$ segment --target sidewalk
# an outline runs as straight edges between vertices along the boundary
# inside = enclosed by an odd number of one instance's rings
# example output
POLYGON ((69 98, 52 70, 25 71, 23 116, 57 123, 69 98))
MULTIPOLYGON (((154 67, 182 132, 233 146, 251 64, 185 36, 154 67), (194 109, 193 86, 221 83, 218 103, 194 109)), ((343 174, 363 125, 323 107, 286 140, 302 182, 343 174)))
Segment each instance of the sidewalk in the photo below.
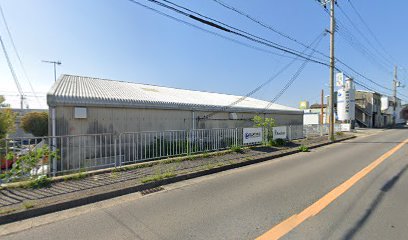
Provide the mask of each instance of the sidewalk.
MULTIPOLYGON (((60 177, 58 181, 54 182, 48 187, 35 189, 31 188, 7 188, 0 190, 0 224, 11 222, 82 205, 134 192, 152 189, 170 183, 205 175, 251 164, 299 152, 298 147, 302 145, 313 148, 329 144, 326 136, 293 141, 288 146, 280 147, 253 147, 234 152, 232 150, 159 160, 155 161, 130 165, 102 173, 87 175, 80 173, 65 179, 60 177)), ((354 135, 336 136, 337 141, 349 139, 354 135)))

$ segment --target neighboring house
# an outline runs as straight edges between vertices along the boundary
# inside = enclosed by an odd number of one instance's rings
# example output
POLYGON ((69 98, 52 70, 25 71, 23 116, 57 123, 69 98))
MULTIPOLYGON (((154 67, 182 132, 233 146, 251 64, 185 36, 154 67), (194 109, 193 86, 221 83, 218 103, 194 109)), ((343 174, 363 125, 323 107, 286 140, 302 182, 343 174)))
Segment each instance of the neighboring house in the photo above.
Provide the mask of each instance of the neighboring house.
POLYGON ((395 102, 393 97, 385 96, 384 95, 381 99, 381 110, 385 119, 387 119, 387 124, 388 126, 394 124, 405 124, 407 120, 404 116, 404 109, 402 105, 401 104, 401 99, 397 98, 395 102), (394 111, 394 105, 395 107, 395 114, 394 111), (394 123, 394 119, 395 117, 395 121, 394 123))
POLYGON ((386 123, 381 113, 381 95, 378 93, 370 91, 356 90, 355 98, 356 108, 356 123, 362 127, 368 127, 372 128, 381 127, 385 127, 386 123))
POLYGON ((55 136, 102 133, 111 133, 116 134, 124 132, 156 131, 194 129, 231 128, 252 127, 254 123, 250 120, 256 115, 274 118, 277 125, 303 125, 303 111, 293 108, 277 104, 272 104, 267 108, 269 102, 248 97, 244 100, 229 106, 243 97, 241 96, 181 89, 129 82, 117 81, 82 76, 62 75, 47 94, 47 100, 50 110, 50 129, 55 128, 55 136))

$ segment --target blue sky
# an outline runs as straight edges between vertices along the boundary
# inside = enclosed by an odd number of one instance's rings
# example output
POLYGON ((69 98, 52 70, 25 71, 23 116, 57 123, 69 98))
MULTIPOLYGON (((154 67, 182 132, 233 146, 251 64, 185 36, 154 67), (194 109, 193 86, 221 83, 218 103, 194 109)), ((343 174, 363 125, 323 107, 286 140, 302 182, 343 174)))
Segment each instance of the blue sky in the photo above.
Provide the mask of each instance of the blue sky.
MULTIPOLYGON (((45 94, 53 83, 53 73, 52 66, 41 62, 41 60, 61 60, 63 64, 58 69, 59 74, 64 73, 98 77, 173 87, 242 95, 248 92, 272 76, 283 66, 288 63, 290 59, 255 50, 235 43, 169 19, 125 0, 39 0, 35 1, 21 0, 0 0, 17 48, 35 90, 40 97, 40 103, 32 97, 27 98, 31 108, 45 108, 45 94)), ((377 56, 375 62, 381 61, 390 54, 393 58, 384 69, 355 49, 341 36, 336 35, 336 56, 368 77, 387 87, 391 87, 392 75, 392 64, 397 64, 402 67, 408 67, 407 50, 408 35, 406 29, 406 11, 408 7, 408 1, 384 1, 354 0, 353 3, 387 51, 386 55, 360 21, 347 0, 337 0, 340 6, 370 41, 376 50, 372 48, 349 23, 341 12, 337 11, 339 22, 348 29, 356 39, 377 56), (381 52, 383 56, 378 56, 377 51, 381 52)), ((278 1, 274 0, 224 0, 222 1, 244 11, 277 29, 304 43, 308 44, 329 26, 329 17, 315 0, 278 1)), ((174 2, 239 28, 292 48, 302 51, 302 47, 256 24, 241 16, 222 7, 211 0, 172 0, 174 2)), ((278 103, 291 106, 298 106, 299 101, 308 99, 311 103, 318 102, 321 88, 327 90, 329 69, 310 62, 300 76, 284 95, 279 99, 278 103)), ((0 56, 0 91, 14 107, 18 107, 17 89, 9 71, 3 54, 0 56)), ((253 96, 265 100, 271 100, 292 76, 302 62, 300 60, 284 73, 253 96)), ((14 53, 3 22, 0 22, 0 34, 4 41, 24 91, 31 96, 31 90, 14 53)), ((327 35, 317 48, 324 53, 329 54, 329 38, 327 35)), ((193 22, 204 28, 255 46, 256 44, 193 22)), ((143 3, 190 22, 190 20, 149 3, 145 0, 137 0, 143 3)), ((400 68, 400 78, 404 83, 407 76, 406 71, 400 68)), ((360 77, 355 76, 358 80, 383 91, 360 77)), ((408 96, 408 88, 398 90, 408 96)))

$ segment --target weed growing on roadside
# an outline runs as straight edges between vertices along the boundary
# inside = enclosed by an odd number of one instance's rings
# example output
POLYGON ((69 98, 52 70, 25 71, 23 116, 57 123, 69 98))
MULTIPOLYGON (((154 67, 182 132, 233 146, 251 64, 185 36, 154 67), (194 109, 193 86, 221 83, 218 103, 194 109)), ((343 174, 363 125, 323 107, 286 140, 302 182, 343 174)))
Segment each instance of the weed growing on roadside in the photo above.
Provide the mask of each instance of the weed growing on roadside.
POLYGON ((118 172, 111 172, 110 177, 113 179, 117 179, 119 177, 118 172))
POLYGON ((1 209, 0 211, 0 215, 4 215, 14 212, 18 210, 17 208, 13 208, 9 209, 1 209))
POLYGON ((288 142, 284 139, 277 139, 273 140, 273 139, 269 141, 269 146, 278 147, 285 146, 287 143, 288 142))
POLYGON ((30 181, 28 185, 31 188, 35 188, 33 189, 48 187, 51 185, 51 179, 44 175, 43 176, 39 176, 35 179, 30 181))
POLYGON ((343 136, 344 134, 344 132, 336 132, 336 135, 339 136, 343 136))
POLYGON ((237 145, 233 145, 235 146, 231 146, 231 151, 238 153, 244 153, 244 151, 242 147, 237 145))
POLYGON ((23 205, 25 209, 30 209, 34 207, 34 204, 32 202, 26 201, 22 203, 24 204, 23 205))
POLYGON ((178 175, 173 172, 165 172, 165 173, 153 175, 154 176, 149 176, 141 180, 142 183, 154 182, 169 178, 177 176, 178 175))
POLYGON ((303 145, 299 146, 298 150, 299 148, 299 151, 304 152, 309 152, 309 148, 306 146, 303 145))

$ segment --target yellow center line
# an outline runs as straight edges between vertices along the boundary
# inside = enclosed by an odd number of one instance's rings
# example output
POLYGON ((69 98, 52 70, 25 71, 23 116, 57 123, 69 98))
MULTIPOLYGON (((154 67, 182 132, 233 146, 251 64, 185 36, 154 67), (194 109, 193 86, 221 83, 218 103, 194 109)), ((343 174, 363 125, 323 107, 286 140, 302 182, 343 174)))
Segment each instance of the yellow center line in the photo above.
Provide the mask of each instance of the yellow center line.
POLYGON ((372 171, 384 161, 396 152, 406 144, 408 143, 408 139, 407 139, 387 152, 370 164, 364 168, 347 180, 340 185, 335 188, 318 200, 298 214, 292 216, 280 223, 276 225, 268 231, 262 235, 257 238, 257 240, 271 240, 278 239, 282 237, 295 228, 307 219, 316 215, 325 208, 336 199, 343 194, 359 181, 372 171))

